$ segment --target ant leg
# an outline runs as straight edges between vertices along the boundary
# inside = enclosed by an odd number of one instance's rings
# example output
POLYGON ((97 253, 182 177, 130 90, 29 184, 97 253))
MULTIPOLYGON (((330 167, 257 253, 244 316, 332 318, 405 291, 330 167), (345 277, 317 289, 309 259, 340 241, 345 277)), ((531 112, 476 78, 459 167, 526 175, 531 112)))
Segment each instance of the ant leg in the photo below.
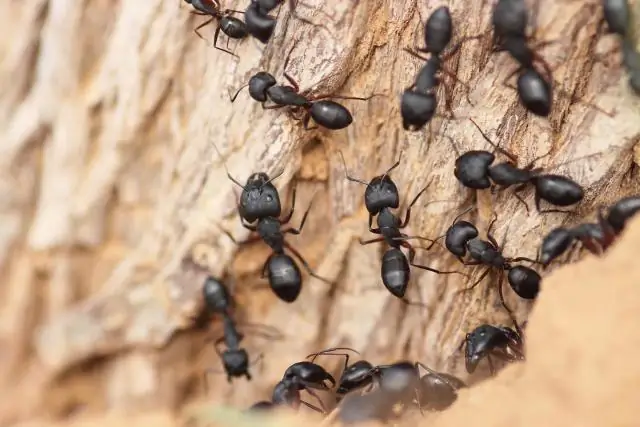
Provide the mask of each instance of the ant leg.
POLYGON ((327 413, 327 410, 323 402, 320 398, 316 393, 316 392, 311 389, 307 387, 305 387, 305 390, 318 401, 319 404, 323 411, 323 413, 327 413))
POLYGON ((420 236, 409 236, 403 235, 399 237, 395 237, 391 240, 397 241, 416 240, 428 241, 432 244, 428 246, 430 247, 425 248, 421 247, 420 248, 429 250, 431 247, 437 243, 437 240, 435 240, 428 238, 420 236))
POLYGON ((277 109, 282 108, 287 106, 285 105, 276 105, 278 104, 272 105, 264 105, 267 103, 262 103, 262 108, 265 110, 277 109))
POLYGON ((379 228, 372 228, 373 216, 374 215, 369 214, 369 223, 368 221, 369 231, 372 233, 377 234, 381 234, 381 229, 379 228))
POLYGON ((526 261, 537 264, 543 264, 539 261, 535 260, 525 257, 518 257, 516 258, 508 258, 507 261, 511 262, 515 262, 526 261))
MULTIPOLYGON (((243 241, 239 242, 233 237, 229 231, 222 229, 221 228, 222 231, 234 244, 239 245, 243 245, 255 242, 261 240, 261 236, 252 236, 247 239, 243 241)), ((243 223, 243 226, 253 231, 255 231, 255 227, 247 225, 243 223)))
POLYGON ((311 276, 328 284, 333 284, 330 280, 322 277, 318 275, 314 272, 306 261, 298 251, 285 241, 284 245, 302 264, 305 269, 311 276))
POLYGON ((313 130, 318 128, 320 127, 316 125, 315 127, 309 127, 309 123, 311 118, 310 114, 307 112, 304 117, 303 120, 303 125, 305 130, 313 130))
POLYGON ((500 248, 500 246, 497 242, 492 233, 492 230, 497 220, 497 215, 494 214, 494 217, 490 223, 487 232, 487 237, 491 244, 492 243, 496 248, 500 248))
POLYGON ((490 272, 491 268, 487 268, 481 275, 479 279, 469 287, 468 288, 464 288, 458 291, 458 293, 462 293, 470 291, 474 289, 478 284, 482 282, 482 281, 487 275, 490 272))
POLYGON ((223 13, 224 14, 237 13, 242 14, 246 13, 244 11, 229 9, 225 9, 223 13))
MULTIPOLYGON (((343 165, 345 172, 346 179, 350 181, 359 183, 367 186, 369 185, 368 183, 364 181, 349 175, 344 157, 344 156, 341 150, 338 150, 339 153, 342 160, 343 165)), ((399 165, 399 161, 392 167, 392 168, 398 165, 399 165)), ((370 217, 371 219, 371 214, 370 217)), ((371 225, 371 220, 370 223, 371 225)))
MULTIPOLYGON (((305 224, 308 215, 312 206, 313 202, 313 198, 312 196, 312 201, 310 202, 308 207, 304 214, 299 227, 297 229, 295 228, 290 228, 286 230, 283 231, 283 235, 285 233, 290 233, 296 235, 300 234, 305 224)), ((293 214, 293 210, 292 208, 292 212, 293 214)))
POLYGON ((416 195, 410 204, 406 211, 404 221, 397 227, 401 229, 406 227, 410 218, 411 209, 413 206, 417 201, 422 194, 427 190, 430 185, 432 181, 433 180, 430 180, 425 187, 420 190, 416 195))
MULTIPOLYGON (((526 183, 521 185, 515 188, 513 193, 514 195, 518 200, 518 201, 524 205, 528 216, 530 213, 528 205, 520 195, 519 193, 523 191, 526 187, 526 183)), ((538 204, 538 202, 535 203, 538 204)))
POLYGON ((291 208, 289 213, 281 222, 281 224, 287 224, 291 219, 294 213, 296 197, 297 184, 297 180, 294 184, 292 192, 292 203, 291 208))
POLYGON ((508 307, 504 298, 503 287, 504 284, 503 275, 501 275, 499 280, 498 287, 500 301, 502 305, 507 312, 509 316, 514 323, 518 323, 517 322, 514 315, 512 310, 508 307))
POLYGON ((366 240, 359 239, 359 243, 362 245, 367 245, 372 243, 381 242, 385 240, 385 237, 379 237, 377 238, 366 240))
POLYGON ((502 86, 503 85, 512 89, 517 90, 517 89, 515 86, 508 84, 508 80, 509 80, 515 75, 522 69, 522 67, 518 67, 512 72, 508 75, 505 78, 502 82, 502 86))
POLYGON ((506 156, 512 161, 516 164, 518 163, 518 157, 505 149, 500 148, 498 144, 496 144, 492 141, 490 139, 480 127, 473 119, 469 118, 469 119, 474 125, 481 134, 484 139, 495 149, 506 156))
POLYGON ((558 209, 550 209, 542 210, 540 206, 540 204, 541 198, 537 192, 536 191, 535 198, 535 203, 536 209, 539 214, 552 213, 559 213, 570 214, 575 212, 573 211, 566 211, 558 209))
POLYGON ((326 410, 324 411, 321 409, 307 402, 301 400, 300 403, 317 412, 324 413, 326 413, 326 410))
POLYGON ((214 18, 210 18, 210 19, 201 24, 197 27, 194 30, 194 31, 201 39, 206 41, 206 40, 199 31, 202 28, 208 25, 213 22, 214 18))
POLYGON ((495 376, 495 369, 492 360, 491 355, 487 355, 487 359, 489 366, 489 368, 491 376, 495 376))
POLYGON ((403 50, 413 56, 423 61, 428 61, 428 58, 426 58, 420 55, 419 53, 412 49, 407 47, 404 47, 403 50))
POLYGON ((219 35, 221 28, 222 27, 218 26, 214 34, 214 42, 213 47, 218 50, 225 52, 239 59, 238 55, 237 55, 229 50, 222 48, 217 45, 219 35))
POLYGON ((468 275, 462 272, 458 271, 442 271, 426 266, 414 263, 415 253, 415 249, 406 241, 399 244, 409 250, 409 262, 411 266, 439 274, 460 274, 468 277, 468 275))

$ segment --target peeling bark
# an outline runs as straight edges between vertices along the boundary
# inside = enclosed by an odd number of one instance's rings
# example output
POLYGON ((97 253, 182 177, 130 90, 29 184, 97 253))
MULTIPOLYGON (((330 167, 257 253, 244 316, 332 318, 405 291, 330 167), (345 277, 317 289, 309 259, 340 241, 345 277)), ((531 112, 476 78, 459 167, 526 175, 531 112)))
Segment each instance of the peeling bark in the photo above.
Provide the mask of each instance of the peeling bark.
MULTIPOLYGON (((490 55, 489 38, 467 43, 446 66, 472 88, 468 105, 463 86, 447 79, 457 117, 473 117, 492 139, 517 154, 522 165, 550 150, 542 165, 574 178, 588 190, 575 216, 536 214, 530 191, 525 193, 530 215, 509 191, 495 195, 463 189, 453 177, 454 152, 442 133, 454 138, 460 151, 488 146, 468 120, 435 120, 430 132, 402 132, 397 97, 411 82, 421 64, 401 50, 422 38, 422 24, 437 2, 305 0, 298 13, 321 26, 293 19, 284 5, 274 37, 262 52, 255 41, 230 42, 241 60, 214 49, 191 32, 202 18, 191 16, 183 2, 36 1, 0 1, 4 30, 0 68, 0 188, 0 270, 2 274, 0 420, 9 421, 45 414, 64 415, 82 407, 98 410, 160 405, 175 407, 203 389, 198 385, 203 369, 219 364, 203 333, 191 331, 192 317, 199 309, 203 269, 234 284, 241 320, 276 325, 287 338, 273 343, 247 335, 249 353, 264 353, 263 364, 253 368, 254 381, 229 384, 218 375, 210 397, 244 406, 265 396, 287 366, 311 352, 334 345, 354 346, 369 360, 381 363, 402 357, 418 359, 435 368, 464 376, 457 347, 465 333, 481 322, 509 323, 497 304, 496 288, 487 281, 466 295, 455 293, 466 285, 460 279, 414 270, 408 297, 428 304, 428 309, 404 306, 380 284, 380 247, 358 245, 357 238, 368 236, 361 186, 346 181, 337 150, 344 152, 350 173, 368 180, 401 157, 402 167, 392 174, 406 203, 431 179, 429 192, 413 211, 409 232, 435 238, 444 232, 456 213, 474 204, 479 209, 472 217, 483 231, 497 211, 496 237, 506 239, 505 254, 534 257, 541 236, 555 226, 593 214, 596 206, 639 191, 637 175, 640 100, 631 94, 617 56, 607 65, 594 61, 594 54, 613 46, 611 37, 595 38, 599 9, 581 2, 544 3, 538 21, 546 39, 559 41, 544 51, 565 91, 615 113, 613 119, 584 104, 559 95, 549 121, 526 114, 513 91, 501 83, 514 67, 507 55, 490 55), (314 207, 301 235, 291 239, 318 273, 335 281, 332 287, 306 276, 302 293, 294 305, 283 304, 272 295, 259 275, 269 251, 259 244, 238 248, 221 231, 228 230, 238 241, 247 238, 235 212, 234 191, 223 164, 242 182, 252 171, 285 172, 276 182, 288 204, 291 180, 299 180, 297 210, 303 212, 315 191, 314 207), (387 94, 367 101, 345 101, 356 121, 344 131, 306 131, 281 110, 264 110, 243 93, 230 105, 228 96, 261 69, 282 79, 283 57, 293 48, 288 70, 311 94, 387 94), (183 260, 192 259, 201 267, 193 268, 183 260)), ((490 3, 451 1, 456 38, 483 33, 489 26, 490 3)), ((420 253, 419 262, 441 269, 461 268, 454 258, 436 249, 420 253)), ((508 291, 508 301, 522 322, 531 307, 508 291)), ((241 1, 224 7, 245 8, 241 1)), ((208 334, 220 333, 216 323, 208 334)), ((479 371, 472 382, 487 374, 479 371)))

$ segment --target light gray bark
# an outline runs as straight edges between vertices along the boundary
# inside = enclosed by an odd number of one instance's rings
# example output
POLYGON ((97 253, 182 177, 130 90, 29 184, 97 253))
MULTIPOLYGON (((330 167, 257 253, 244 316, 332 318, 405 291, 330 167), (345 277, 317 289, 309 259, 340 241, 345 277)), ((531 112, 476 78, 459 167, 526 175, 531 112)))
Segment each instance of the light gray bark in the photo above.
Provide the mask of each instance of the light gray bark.
MULTIPOLYGON (((292 18, 284 5, 276 33, 264 50, 253 39, 229 43, 241 59, 219 52, 192 33, 203 18, 190 16, 188 4, 171 1, 122 2, 37 0, 24 2, 0 1, 3 29, 0 70, 0 219, 1 318, 0 395, 2 420, 13 420, 47 412, 59 414, 78 404, 99 410, 182 403, 206 366, 220 369, 219 361, 201 333, 176 334, 191 326, 191 317, 198 310, 203 273, 182 263, 187 257, 234 286, 241 320, 276 325, 286 338, 271 343, 247 334, 246 345, 252 355, 264 354, 264 361, 252 369, 254 380, 228 383, 223 375, 214 376, 211 397, 243 406, 266 397, 287 366, 314 351, 337 344, 354 347, 375 364, 403 357, 417 359, 437 369, 463 375, 460 353, 455 352, 466 332, 483 322, 509 323, 488 280, 464 296, 455 292, 466 285, 457 276, 440 276, 414 268, 408 298, 423 301, 429 308, 405 307, 385 290, 380 279, 380 246, 359 246, 357 238, 369 238, 362 198, 364 187, 346 180, 337 150, 344 152, 350 174, 366 180, 388 168, 401 155, 401 166, 392 175, 406 204, 429 181, 429 191, 413 210, 409 233, 432 237, 441 235, 458 212, 477 203, 479 210, 470 217, 485 231, 494 209, 498 214, 495 233, 500 242, 507 234, 505 254, 534 257, 542 234, 564 221, 577 222, 573 216, 535 214, 531 190, 525 193, 530 215, 509 191, 495 195, 463 189, 453 176, 454 152, 442 133, 454 139, 459 151, 489 147, 466 117, 473 117, 492 139, 517 154, 521 165, 551 150, 540 166, 567 164, 552 171, 569 175, 588 189, 578 215, 593 215, 595 207, 639 190, 633 157, 640 134, 640 100, 632 95, 615 54, 607 66, 593 60, 595 52, 606 52, 615 39, 594 37, 600 12, 594 4, 544 2, 538 22, 545 39, 558 41, 542 53, 557 69, 555 77, 565 91, 615 113, 613 118, 559 94, 549 121, 526 114, 513 91, 501 83, 515 65, 506 54, 490 55, 489 38, 468 42, 446 66, 471 87, 469 106, 462 85, 445 78, 452 91, 456 120, 434 120, 430 144, 428 129, 413 134, 402 130, 398 102, 401 91, 411 83, 421 64, 401 49, 422 41, 422 24, 438 2, 304 0, 297 13, 323 26, 313 26, 292 18), (240 241, 247 236, 236 214, 234 196, 240 190, 227 180, 223 162, 240 182, 256 171, 285 172, 276 182, 288 204, 291 180, 299 178, 296 225, 315 192, 313 209, 301 235, 290 239, 319 274, 335 281, 332 287, 306 276, 302 293, 293 305, 278 301, 259 276, 269 252, 262 243, 238 249, 222 232, 223 228, 240 241), (312 94, 387 94, 367 101, 344 101, 356 120, 346 131, 305 131, 282 110, 264 110, 243 92, 232 105, 227 97, 259 70, 267 70, 283 81, 283 59, 293 47, 288 71, 312 94)), ((489 24, 490 3, 451 1, 456 38, 485 32, 489 24)), ((462 268, 442 248, 419 252, 419 262, 441 269, 462 268)), ((508 299, 522 322, 531 306, 506 289, 508 299)), ((222 6, 244 9, 246 1, 222 6)), ((215 336, 221 331, 216 321, 210 332, 215 336)), ((213 27, 202 32, 212 38, 213 27)))

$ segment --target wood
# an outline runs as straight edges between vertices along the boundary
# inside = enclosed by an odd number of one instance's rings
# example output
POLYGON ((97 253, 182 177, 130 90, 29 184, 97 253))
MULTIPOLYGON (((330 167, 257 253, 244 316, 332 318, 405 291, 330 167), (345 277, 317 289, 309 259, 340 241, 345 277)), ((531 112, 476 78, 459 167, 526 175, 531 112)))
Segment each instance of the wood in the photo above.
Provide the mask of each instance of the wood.
MULTIPOLYGON (((401 156, 402 164, 393 174, 405 204, 432 178, 430 190, 413 211, 409 232, 433 238, 443 233, 457 213, 474 204, 479 208, 471 217, 485 230, 495 209, 498 242, 507 234, 505 254, 534 257, 541 235, 564 221, 574 222, 622 196, 638 192, 639 98, 632 95, 616 55, 607 66, 591 59, 614 44, 614 37, 594 38, 600 12, 593 2, 543 2, 539 23, 544 39, 559 40, 542 53, 556 69, 555 78, 567 92, 617 114, 612 118, 568 97, 557 98, 550 121, 525 114, 514 91, 500 84, 514 66, 506 54, 490 55, 489 37, 466 43, 446 66, 471 87, 469 106, 463 86, 447 78, 457 120, 434 120, 430 131, 402 132, 398 96, 411 83, 421 64, 401 49, 422 41, 422 23, 439 2, 304 0, 297 13, 319 25, 293 19, 284 5, 274 37, 264 49, 252 40, 229 42, 240 60, 212 48, 192 32, 204 17, 192 17, 187 3, 175 1, 114 2, 103 0, 60 2, 0 0, 2 25, 0 77, 0 272, 2 279, 0 306, 0 423, 84 411, 127 410, 154 407, 176 408, 202 393, 201 374, 206 367, 220 368, 212 347, 203 345, 206 336, 221 333, 216 321, 208 333, 190 330, 192 316, 199 309, 203 271, 183 261, 190 259, 235 287, 239 319, 277 326, 287 338, 272 342, 248 335, 246 343, 250 354, 264 353, 264 362, 253 368, 254 381, 236 380, 231 386, 221 374, 208 398, 243 406, 267 397, 287 366, 309 353, 335 345, 352 346, 376 364, 400 358, 419 359, 434 369, 465 375, 458 347, 465 333, 484 322, 509 323, 488 280, 463 297, 455 292, 467 285, 458 278, 414 270, 408 298, 425 302, 429 308, 407 307, 386 292, 379 278, 381 247, 358 245, 358 237, 368 238, 362 186, 346 181, 337 150, 344 152, 350 174, 369 180, 401 156), (235 212, 235 187, 227 180, 224 165, 242 182, 254 171, 285 172, 276 182, 288 204, 292 178, 299 177, 296 225, 315 191, 314 207, 301 235, 290 239, 319 274, 335 281, 332 286, 307 278, 298 301, 289 305, 274 298, 259 275, 269 252, 260 243, 238 249, 221 230, 226 229, 239 241, 247 236, 235 212), (553 170, 571 176, 588 189, 576 216, 535 214, 531 191, 523 193, 532 211, 529 216, 510 192, 495 195, 463 189, 453 177, 454 152, 442 133, 454 139, 459 151, 489 148, 466 117, 473 117, 493 140, 517 155, 522 165, 551 149, 542 167, 570 163, 553 170), (227 97, 259 70, 267 70, 283 81, 283 56, 293 48, 288 70, 310 94, 387 95, 366 101, 345 101, 355 120, 347 130, 306 132, 282 110, 264 110, 243 92, 232 105, 227 97)), ((489 26, 491 5, 457 0, 450 3, 458 38, 483 33, 489 26)), ((419 262, 441 269, 462 268, 440 248, 419 255, 419 262)), ((531 308, 506 289, 507 299, 522 322, 531 308)), ((341 361, 323 358, 327 366, 337 367, 341 361)), ((243 10, 246 1, 223 5, 243 10)), ((206 27, 202 34, 212 37, 214 28, 206 27)), ((481 369, 470 382, 487 376, 481 369)))

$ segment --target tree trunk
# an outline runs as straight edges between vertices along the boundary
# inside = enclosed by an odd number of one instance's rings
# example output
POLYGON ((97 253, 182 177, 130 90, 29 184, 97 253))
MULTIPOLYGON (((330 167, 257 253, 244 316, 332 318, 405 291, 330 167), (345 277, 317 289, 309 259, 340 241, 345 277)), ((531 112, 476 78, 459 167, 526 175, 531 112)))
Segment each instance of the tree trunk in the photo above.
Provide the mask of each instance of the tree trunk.
MULTIPOLYGON (((438 93, 443 115, 445 94, 450 95, 457 120, 434 118, 430 131, 404 132, 398 107, 400 91, 411 84, 422 63, 401 49, 422 42, 422 26, 437 2, 306 0, 296 8, 303 21, 291 16, 288 5, 282 6, 275 34, 265 48, 251 39, 229 42, 239 59, 211 47, 214 28, 202 29, 206 43, 192 32, 205 18, 192 15, 186 2, 151 0, 145 2, 1 0, 0 9, 4 30, 0 70, 1 174, 0 268, 2 274, 0 384, 0 423, 48 415, 160 406, 174 408, 203 393, 202 372, 222 369, 208 338, 217 338, 222 330, 217 319, 206 332, 193 330, 193 316, 201 309, 201 286, 207 273, 222 278, 233 288, 239 322, 265 323, 280 329, 282 340, 266 340, 247 331, 245 344, 251 356, 265 355, 252 369, 254 380, 227 382, 224 375, 211 375, 207 398, 242 406, 267 398, 288 365, 328 346, 350 346, 376 364, 407 357, 474 382, 488 374, 482 370, 467 379, 458 347, 466 332, 483 322, 510 324, 497 299, 497 274, 465 294, 457 292, 477 279, 483 270, 469 267, 470 280, 414 269, 407 297, 426 306, 406 306, 386 290, 380 280, 381 245, 360 246, 358 238, 369 239, 362 185, 347 181, 338 151, 343 152, 349 173, 367 181, 400 159, 401 166, 392 173, 406 207, 415 194, 429 182, 429 189, 412 211, 408 233, 433 238, 442 235, 456 215, 472 205, 479 208, 468 215, 484 233, 496 212, 494 232, 506 255, 534 257, 542 235, 563 222, 576 223, 600 206, 638 191, 637 173, 640 101, 629 89, 617 55, 605 54, 608 65, 593 58, 618 44, 613 36, 596 36, 601 10, 595 2, 545 2, 538 17, 540 39, 557 41, 542 52, 555 69, 556 97, 549 120, 526 114, 514 91, 501 83, 515 68, 507 54, 491 54, 490 36, 466 43, 445 65, 471 88, 467 102, 464 85, 448 77, 438 93), (236 246, 224 233, 226 229, 238 242, 249 236, 236 215, 235 198, 240 192, 227 178, 225 168, 242 183, 252 172, 283 173, 275 182, 289 206, 292 181, 298 181, 295 225, 313 198, 313 205, 302 233, 289 239, 319 275, 332 279, 332 286, 305 275, 301 296, 291 305, 276 299, 260 275, 269 251, 263 243, 236 246), (445 135, 453 139, 458 150, 491 149, 467 117, 472 117, 494 142, 517 155, 521 166, 548 152, 538 164, 574 178, 587 189, 576 215, 537 214, 530 189, 523 193, 529 213, 511 192, 473 191, 463 188, 453 176, 455 153, 445 135), (287 71, 310 95, 379 95, 368 101, 344 100, 355 122, 341 131, 306 130, 283 110, 264 110, 243 91, 232 105, 228 97, 258 71, 268 71, 282 82, 284 59, 291 52, 287 71), (610 117, 592 106, 616 113, 610 117)), ((450 5, 455 24, 454 41, 488 31, 491 3, 454 1, 450 5)), ((418 251, 417 262, 442 270, 464 269, 444 248, 418 251)), ((531 307, 505 286, 508 301, 522 323, 531 307)), ((242 11, 247 1, 222 4, 242 11)), ((339 366, 340 360, 326 359, 327 366, 339 366)))

